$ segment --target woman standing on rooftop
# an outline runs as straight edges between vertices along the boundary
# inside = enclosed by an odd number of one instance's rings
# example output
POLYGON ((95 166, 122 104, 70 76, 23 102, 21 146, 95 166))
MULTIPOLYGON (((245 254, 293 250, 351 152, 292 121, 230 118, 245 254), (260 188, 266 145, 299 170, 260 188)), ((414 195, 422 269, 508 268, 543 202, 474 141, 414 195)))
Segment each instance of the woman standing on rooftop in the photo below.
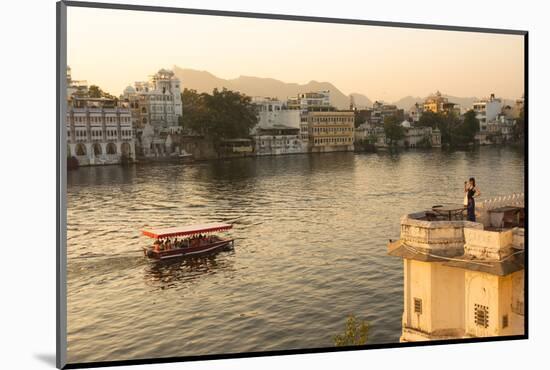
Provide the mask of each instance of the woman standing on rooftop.
POLYGON ((476 221, 475 208, 475 202, 474 197, 479 197, 481 194, 479 190, 476 186, 475 178, 471 177, 469 181, 465 182, 464 190, 467 200, 467 220, 475 222, 476 221))

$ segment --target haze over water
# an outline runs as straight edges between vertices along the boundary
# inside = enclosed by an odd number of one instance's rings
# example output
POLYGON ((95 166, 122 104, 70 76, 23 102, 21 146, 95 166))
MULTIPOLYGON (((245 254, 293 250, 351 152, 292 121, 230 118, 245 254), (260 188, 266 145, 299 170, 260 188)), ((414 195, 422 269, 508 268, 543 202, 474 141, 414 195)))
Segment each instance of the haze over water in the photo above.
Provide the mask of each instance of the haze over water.
POLYGON ((524 149, 483 147, 471 152, 434 150, 371 154, 337 153, 236 159, 182 165, 114 166, 81 168, 68 174, 68 362, 80 362, 305 348, 331 347, 334 336, 343 331, 347 315, 351 313, 371 324, 368 343, 398 342, 400 336, 402 307, 402 260, 386 255, 386 242, 399 237, 399 219, 404 214, 425 209, 442 202, 462 203, 463 181, 474 175, 484 198, 524 191, 524 149), (171 226, 217 221, 234 223, 231 234, 236 240, 234 249, 207 257, 161 263, 148 262, 139 249, 151 240, 140 235, 139 230, 146 226, 171 226))

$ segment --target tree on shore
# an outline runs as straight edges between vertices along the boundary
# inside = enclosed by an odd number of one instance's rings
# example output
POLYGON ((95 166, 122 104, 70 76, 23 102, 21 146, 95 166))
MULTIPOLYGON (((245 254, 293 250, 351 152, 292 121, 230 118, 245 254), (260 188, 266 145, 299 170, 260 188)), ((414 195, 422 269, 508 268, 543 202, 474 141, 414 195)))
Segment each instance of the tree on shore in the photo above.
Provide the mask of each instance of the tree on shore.
POLYGON ((397 117, 392 115, 393 116, 387 116, 384 120, 384 130, 387 140, 389 140, 389 145, 391 146, 395 145, 397 141, 401 140, 404 136, 404 130, 399 121, 397 117))
POLYGON ((216 142, 222 139, 241 138, 249 136, 250 129, 256 125, 257 121, 256 112, 249 96, 223 88, 222 90, 214 89, 212 94, 203 93, 199 94, 194 90, 185 89, 182 93, 183 109, 183 115, 180 122, 184 129, 189 129, 197 133, 210 137, 216 142))
POLYGON ((99 86, 95 85, 91 85, 88 90, 88 96, 91 98, 106 98, 115 100, 119 100, 116 97, 102 90, 99 86))
POLYGON ((352 314, 348 316, 346 324, 345 330, 342 334, 336 335, 333 339, 335 346, 347 346, 362 345, 366 344, 368 337, 368 333, 369 327, 368 323, 364 320, 358 321, 355 316, 352 314))
POLYGON ((476 117, 476 113, 472 110, 470 110, 464 114, 464 118, 462 122, 458 123, 454 129, 452 133, 452 139, 451 144, 458 145, 465 145, 473 143, 475 138, 476 133, 478 133, 480 129, 480 125, 479 121, 476 117))

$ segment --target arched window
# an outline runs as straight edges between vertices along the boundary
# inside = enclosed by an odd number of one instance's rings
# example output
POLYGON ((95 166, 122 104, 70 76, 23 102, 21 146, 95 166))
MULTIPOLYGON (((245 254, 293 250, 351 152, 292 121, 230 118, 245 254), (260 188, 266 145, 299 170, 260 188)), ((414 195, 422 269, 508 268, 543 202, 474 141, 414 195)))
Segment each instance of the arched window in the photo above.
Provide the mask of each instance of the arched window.
POLYGON ((82 156, 86 155, 86 148, 82 143, 78 143, 76 147, 76 155, 78 156, 82 156))
POLYGON ((108 155, 109 153, 110 155, 114 154, 118 154, 117 153, 116 145, 113 143, 109 143, 107 146, 106 150, 108 155))

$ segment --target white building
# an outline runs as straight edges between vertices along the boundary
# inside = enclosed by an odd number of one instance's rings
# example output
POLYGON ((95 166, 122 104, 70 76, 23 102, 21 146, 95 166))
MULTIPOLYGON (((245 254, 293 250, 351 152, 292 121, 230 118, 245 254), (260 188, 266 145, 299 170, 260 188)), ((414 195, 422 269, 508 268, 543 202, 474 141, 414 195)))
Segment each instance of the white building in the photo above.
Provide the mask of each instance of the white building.
POLYGON ((274 98, 254 97, 251 102, 256 106, 257 112, 258 124, 253 128, 253 132, 259 128, 266 129, 278 125, 287 126, 293 128, 300 128, 300 110, 289 110, 286 103, 274 98))
POLYGON ((131 161, 135 159, 135 143, 130 111, 127 107, 118 106, 113 100, 102 98, 83 98, 73 97, 71 103, 68 108, 66 120, 67 136, 67 156, 76 158, 81 166, 111 164, 119 163, 123 160, 131 161))
POLYGON ((409 148, 424 147, 441 147, 441 134, 439 129, 432 129, 432 127, 426 126, 417 126, 411 125, 410 121, 405 120, 401 124, 404 130, 404 137, 402 141, 402 145, 409 148))
POLYGON ((180 81, 171 70, 161 69, 146 82, 135 82, 134 87, 129 86, 124 90, 122 97, 129 105, 132 115, 132 119, 138 139, 138 143, 141 154, 147 157, 152 156, 162 156, 172 154, 174 149, 171 144, 171 135, 180 132, 179 118, 182 114, 182 105, 180 81))
POLYGON ((257 156, 270 155, 294 154, 301 153, 305 153, 307 150, 307 144, 303 143, 300 137, 300 128, 292 127, 281 125, 275 125, 269 128, 258 128, 253 136, 255 146, 254 150, 257 156))
POLYGON ((487 128, 487 124, 495 120, 502 109, 502 103, 501 99, 495 98, 495 94, 491 94, 490 98, 477 101, 473 103, 473 109, 476 113, 476 117, 480 123, 480 130, 484 132, 487 128))
POLYGON ((300 135, 300 110, 292 109, 287 109, 286 103, 274 98, 254 97, 251 102, 256 106, 258 121, 257 125, 250 131, 254 141, 256 155, 273 155, 303 153, 307 151, 307 144, 302 142, 300 135))

